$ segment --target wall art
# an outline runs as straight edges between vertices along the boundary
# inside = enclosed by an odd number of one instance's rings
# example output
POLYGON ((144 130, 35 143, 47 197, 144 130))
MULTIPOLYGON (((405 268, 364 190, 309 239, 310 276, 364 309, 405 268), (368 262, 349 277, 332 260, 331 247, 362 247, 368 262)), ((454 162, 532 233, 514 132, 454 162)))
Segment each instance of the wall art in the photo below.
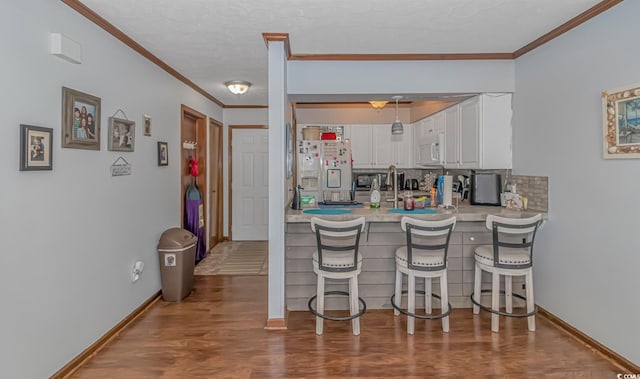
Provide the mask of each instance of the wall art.
POLYGON ((611 91, 606 91, 602 93, 603 116, 603 142, 604 144, 603 155, 605 159, 635 158, 640 158, 640 84, 636 84, 611 91))
POLYGON ((122 119, 114 117, 109 117, 108 144, 108 150, 114 151, 134 152, 135 132, 135 122, 126 119, 122 119))
POLYGON ((100 108, 101 98, 65 87, 62 87, 62 147, 93 150, 100 150, 100 108))
POLYGON ((158 166, 167 166, 168 164, 168 143, 166 142, 158 142, 158 166))
POLYGON ((28 125, 20 125, 21 129, 20 136, 20 171, 48 170, 52 170, 52 141, 53 129, 28 125))

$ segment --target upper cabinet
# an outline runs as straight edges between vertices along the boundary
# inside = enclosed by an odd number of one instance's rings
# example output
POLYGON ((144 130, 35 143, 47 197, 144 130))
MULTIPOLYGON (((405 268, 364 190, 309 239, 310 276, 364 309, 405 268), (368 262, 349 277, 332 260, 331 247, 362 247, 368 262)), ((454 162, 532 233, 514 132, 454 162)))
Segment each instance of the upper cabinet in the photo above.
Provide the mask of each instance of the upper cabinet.
POLYGON ((442 112, 445 116, 445 152, 444 166, 449 168, 486 169, 508 169, 512 167, 512 160, 511 143, 512 133, 511 120, 512 116, 511 101, 511 94, 484 94, 470 99, 442 112))
POLYGON ((387 168, 392 164, 400 168, 412 168, 412 128, 408 125, 404 125, 404 134, 395 136, 391 135, 390 125, 351 125, 345 126, 345 136, 351 140, 353 165, 354 168, 387 168))

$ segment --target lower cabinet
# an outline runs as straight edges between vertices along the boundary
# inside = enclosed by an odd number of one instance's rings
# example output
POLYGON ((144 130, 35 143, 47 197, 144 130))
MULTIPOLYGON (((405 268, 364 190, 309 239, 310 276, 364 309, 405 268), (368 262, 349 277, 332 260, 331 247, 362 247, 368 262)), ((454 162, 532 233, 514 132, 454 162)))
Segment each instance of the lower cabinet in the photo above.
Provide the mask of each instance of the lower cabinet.
MULTIPOLYGON (((406 235, 400 228, 399 222, 368 222, 366 232, 361 236, 360 247, 363 257, 362 271, 359 277, 359 295, 365 299, 368 309, 391 309, 390 298, 394 291, 395 269, 395 252, 397 248, 406 244, 406 235)), ((492 243, 492 234, 486 229, 485 222, 458 222, 451 237, 448 253, 448 278, 449 300, 453 308, 471 308, 472 304, 470 296, 473 291, 475 267, 474 251, 477 246, 492 243)), ((286 248, 285 268, 286 276, 285 282, 286 302, 287 310, 306 311, 308 299, 316 293, 316 277, 313 271, 311 255, 316 251, 316 241, 308 223, 287 223, 285 240, 286 248)), ((343 298, 327 300, 326 309, 347 309, 347 303, 343 298)), ((513 277, 513 291, 523 296, 522 285, 525 281, 520 277, 513 277)), ((346 283, 329 283, 327 290, 346 290, 346 283)), ((482 288, 491 289, 491 276, 483 273, 482 288)), ((434 293, 440 293, 439 283, 435 280, 432 288, 434 293)), ((423 298, 417 297, 417 308, 424 307, 423 298)), ((416 285, 417 289, 424 290, 424 282, 419 280, 416 285)), ((514 298, 514 306, 522 306, 521 300, 514 298)), ((490 304, 489 298, 486 294, 482 304, 490 304)), ((434 307, 439 307, 438 302, 434 300, 434 307)))

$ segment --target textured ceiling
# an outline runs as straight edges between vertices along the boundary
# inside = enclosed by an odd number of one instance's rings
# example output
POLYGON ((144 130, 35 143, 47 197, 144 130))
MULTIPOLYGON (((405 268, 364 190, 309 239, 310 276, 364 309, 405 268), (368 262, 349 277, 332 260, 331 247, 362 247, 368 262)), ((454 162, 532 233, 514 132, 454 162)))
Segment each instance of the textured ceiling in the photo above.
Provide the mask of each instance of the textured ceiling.
POLYGON ((595 5, 599 0, 406 0, 400 1, 378 0, 180 0, 80 0, 87 6, 170 66, 227 105, 267 105, 267 51, 262 32, 289 33, 292 54, 416 54, 439 53, 511 53, 595 5), (254 84, 249 92, 241 96, 230 94, 222 83, 236 79, 248 80, 254 84))

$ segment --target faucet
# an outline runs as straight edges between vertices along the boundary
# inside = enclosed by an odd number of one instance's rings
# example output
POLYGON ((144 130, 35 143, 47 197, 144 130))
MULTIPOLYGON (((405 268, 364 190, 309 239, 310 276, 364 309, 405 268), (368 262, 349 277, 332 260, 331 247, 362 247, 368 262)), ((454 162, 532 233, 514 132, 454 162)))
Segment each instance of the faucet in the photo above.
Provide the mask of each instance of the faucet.
MULTIPOLYGON (((386 184, 388 189, 392 186, 394 191, 394 195, 393 200, 394 204, 394 208, 398 208, 398 200, 397 185, 398 187, 397 179, 397 175, 398 175, 396 166, 392 164, 392 165, 389 166, 387 173, 386 184)), ((389 201, 389 199, 386 200, 389 201)))

